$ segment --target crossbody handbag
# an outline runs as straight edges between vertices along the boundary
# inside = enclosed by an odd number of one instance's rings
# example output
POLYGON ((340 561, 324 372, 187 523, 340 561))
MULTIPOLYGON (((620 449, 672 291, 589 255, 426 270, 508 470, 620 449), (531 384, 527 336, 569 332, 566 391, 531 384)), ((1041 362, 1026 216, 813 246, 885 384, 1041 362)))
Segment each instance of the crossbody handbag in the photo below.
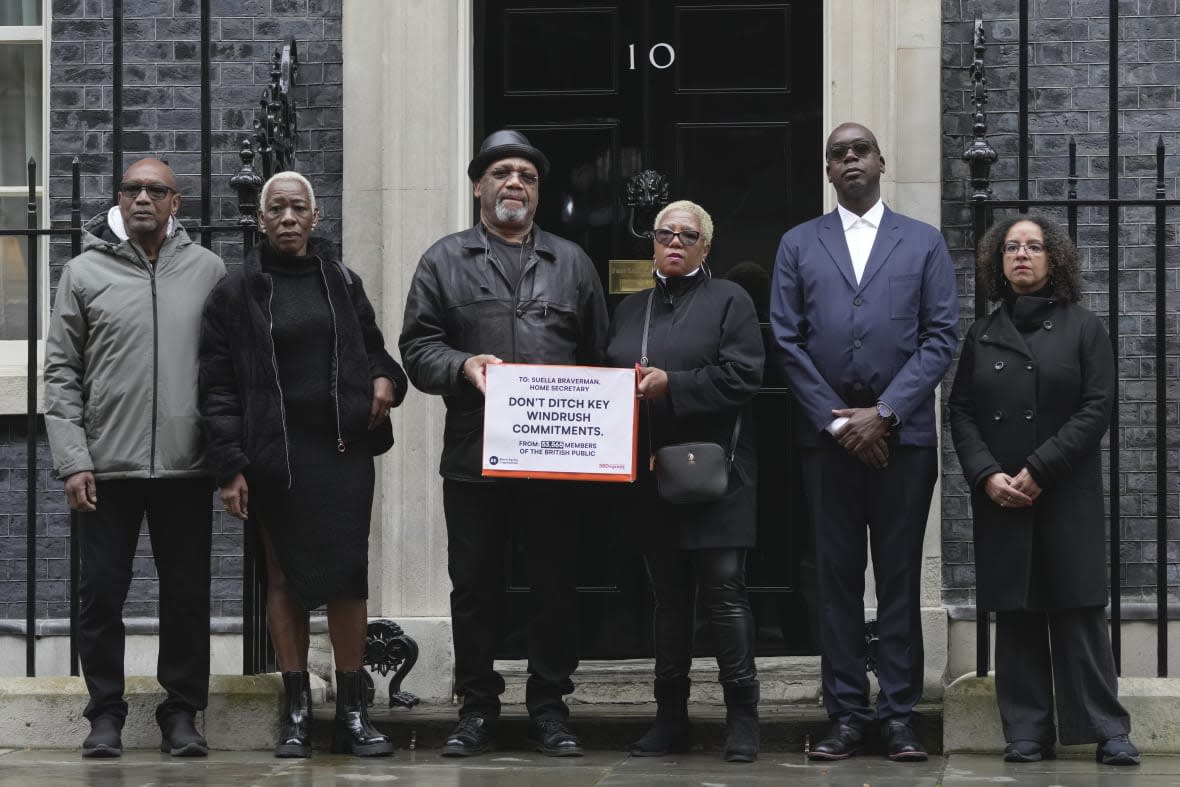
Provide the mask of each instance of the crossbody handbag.
MULTIPOLYGON (((740 431, 741 413, 736 418, 729 451, 715 442, 688 442, 671 444, 655 449, 652 439, 652 410, 648 402, 647 427, 650 448, 649 469, 654 471, 659 496, 667 502, 675 504, 697 504, 717 501, 723 497, 728 487, 729 472, 732 465, 740 431)), ((647 348, 651 314, 655 290, 649 293, 642 338, 640 366, 648 367, 647 348)))

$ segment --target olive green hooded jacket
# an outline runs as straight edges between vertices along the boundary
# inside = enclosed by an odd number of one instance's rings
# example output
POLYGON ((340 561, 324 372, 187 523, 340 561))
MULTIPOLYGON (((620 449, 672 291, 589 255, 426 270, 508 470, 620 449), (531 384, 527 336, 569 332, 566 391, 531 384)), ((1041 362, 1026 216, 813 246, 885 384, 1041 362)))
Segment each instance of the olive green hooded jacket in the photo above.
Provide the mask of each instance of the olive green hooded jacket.
POLYGON ((61 478, 89 469, 100 479, 195 477, 206 474, 199 424, 198 401, 198 345, 201 313, 206 296, 226 271, 222 259, 193 241, 179 224, 163 243, 155 265, 149 263, 137 243, 117 240, 103 221, 83 235, 83 252, 66 264, 59 282, 45 347, 45 420, 55 470, 61 478))

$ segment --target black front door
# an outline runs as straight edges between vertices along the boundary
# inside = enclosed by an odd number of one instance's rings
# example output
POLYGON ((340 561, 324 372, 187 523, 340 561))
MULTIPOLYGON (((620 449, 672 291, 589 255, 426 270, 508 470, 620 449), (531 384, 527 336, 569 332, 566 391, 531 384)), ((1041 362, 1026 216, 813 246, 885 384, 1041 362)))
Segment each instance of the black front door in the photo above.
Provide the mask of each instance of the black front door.
MULTIPOLYGON (((611 260, 651 260, 650 242, 632 237, 623 198, 625 182, 641 170, 654 169, 668 178, 671 199, 692 199, 707 209, 715 221, 715 237, 709 259, 715 275, 732 277, 751 292, 765 327, 771 272, 778 239, 785 229, 818 214, 822 208, 821 3, 814 1, 625 0, 594 2, 570 0, 477 0, 475 7, 476 139, 502 126, 520 129, 549 156, 554 170, 541 186, 538 225, 581 244, 595 261, 607 286, 611 260)), ((758 650, 763 655, 815 653, 813 583, 797 458, 790 429, 791 396, 771 371, 755 403, 760 449, 759 542, 748 563, 748 579, 758 625, 758 650)), ((650 603, 641 560, 605 492, 592 495, 566 523, 580 528, 577 568, 582 607, 583 658, 630 658, 650 656, 650 603)), ((522 657, 527 612, 523 593, 513 593, 509 613, 513 629, 500 651, 505 658, 522 657)), ((528 584, 514 557, 524 545, 515 545, 509 557, 513 591, 528 584)), ((706 631, 697 638, 700 655, 711 651, 706 631)))

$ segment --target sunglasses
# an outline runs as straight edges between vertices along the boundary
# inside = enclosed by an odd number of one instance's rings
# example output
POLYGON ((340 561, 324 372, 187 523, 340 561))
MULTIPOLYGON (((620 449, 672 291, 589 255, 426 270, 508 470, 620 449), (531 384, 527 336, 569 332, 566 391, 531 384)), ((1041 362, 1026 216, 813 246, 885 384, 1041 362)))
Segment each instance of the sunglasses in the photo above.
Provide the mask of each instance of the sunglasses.
POLYGON ((828 161, 837 161, 843 159, 850 149, 859 158, 863 158, 878 148, 874 143, 868 140, 859 139, 849 143, 835 143, 828 148, 826 155, 828 161))
POLYGON ((654 235, 655 240, 662 245, 669 246, 674 238, 679 238, 683 246, 688 247, 694 246, 701 239, 701 232, 694 230, 684 230, 677 232, 662 228, 655 230, 654 235))
POLYGON ((534 186, 538 183, 539 179, 538 175, 524 170, 505 168, 498 168, 493 170, 489 173, 493 179, 500 182, 504 182, 508 180, 515 174, 523 184, 530 186, 534 186))
POLYGON ((118 190, 121 195, 130 200, 136 199, 143 190, 146 190, 150 198, 155 201, 159 201, 164 199, 176 190, 161 184, 156 183, 144 184, 133 182, 124 182, 119 185, 118 190))

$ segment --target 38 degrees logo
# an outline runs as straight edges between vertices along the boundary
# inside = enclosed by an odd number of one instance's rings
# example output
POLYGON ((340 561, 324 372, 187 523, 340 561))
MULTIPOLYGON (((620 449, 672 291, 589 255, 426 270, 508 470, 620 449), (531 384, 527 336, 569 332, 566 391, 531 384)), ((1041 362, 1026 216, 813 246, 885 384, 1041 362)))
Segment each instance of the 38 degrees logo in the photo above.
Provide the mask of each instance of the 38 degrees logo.
POLYGON ((489 457, 489 464, 494 466, 498 464, 499 460, 498 457, 493 455, 493 456, 489 457))

